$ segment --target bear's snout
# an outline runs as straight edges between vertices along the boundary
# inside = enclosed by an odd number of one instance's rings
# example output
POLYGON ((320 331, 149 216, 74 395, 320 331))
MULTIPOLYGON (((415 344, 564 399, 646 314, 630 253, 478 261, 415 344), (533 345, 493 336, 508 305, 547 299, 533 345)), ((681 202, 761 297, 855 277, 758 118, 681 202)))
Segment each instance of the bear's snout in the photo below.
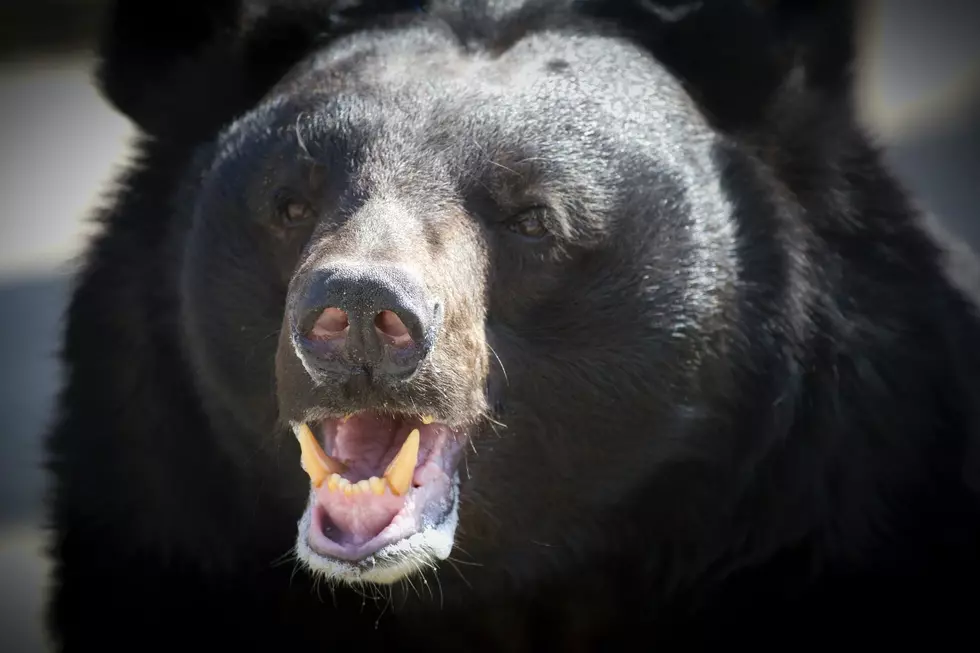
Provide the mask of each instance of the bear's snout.
POLYGON ((382 377, 389 381, 405 380, 413 376, 431 351, 442 325, 442 303, 427 290, 421 280, 405 265, 370 263, 336 263, 309 271, 295 279, 289 303, 289 323, 296 350, 312 376, 346 374, 367 371, 372 378, 382 377))

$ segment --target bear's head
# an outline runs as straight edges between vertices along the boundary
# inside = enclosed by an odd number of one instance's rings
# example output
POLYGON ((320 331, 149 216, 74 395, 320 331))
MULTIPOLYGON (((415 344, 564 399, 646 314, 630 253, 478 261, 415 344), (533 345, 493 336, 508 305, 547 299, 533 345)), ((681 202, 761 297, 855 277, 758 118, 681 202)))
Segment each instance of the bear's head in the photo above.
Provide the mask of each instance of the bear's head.
MULTIPOLYGON (((465 577, 486 582, 546 574, 599 552, 656 550, 679 568, 702 566, 724 554, 751 472, 780 440, 784 426, 773 408, 794 381, 794 349, 810 287, 787 242, 800 243, 789 215, 800 208, 769 165, 794 153, 773 150, 780 106, 796 106, 800 122, 828 115, 849 117, 850 12, 845 3, 659 2, 564 2, 538 3, 231 3, 208 14, 158 15, 155 30, 170 24, 183 40, 133 42, 154 19, 119 13, 106 41, 107 62, 102 73, 109 96, 153 137, 193 151, 178 203, 181 324, 195 377, 213 424, 261 453, 295 509, 297 555, 310 569, 345 583, 390 583, 452 558, 481 565, 465 577)), ((784 495, 765 509, 790 511, 793 497, 784 495)))

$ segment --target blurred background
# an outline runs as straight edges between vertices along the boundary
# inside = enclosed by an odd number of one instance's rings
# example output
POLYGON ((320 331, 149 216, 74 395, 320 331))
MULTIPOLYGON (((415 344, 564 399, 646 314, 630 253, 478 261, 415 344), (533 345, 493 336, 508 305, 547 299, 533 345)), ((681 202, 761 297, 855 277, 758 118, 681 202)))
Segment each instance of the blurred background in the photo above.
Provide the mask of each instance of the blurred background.
MULTIPOLYGON (((58 387, 57 352, 71 273, 93 227, 88 218, 125 158, 134 129, 104 102, 91 82, 91 48, 105 0, 5 0, 0 3, 0 379, 0 587, 9 590, 0 593, 0 651, 43 650, 41 612, 46 576, 40 519, 45 479, 38 468, 40 435, 50 420, 51 404, 58 387)), ((861 30, 860 95, 862 117, 887 149, 888 156, 899 175, 933 213, 964 242, 980 249, 980 52, 978 6, 973 0, 873 0, 864 2, 866 19, 861 30)))

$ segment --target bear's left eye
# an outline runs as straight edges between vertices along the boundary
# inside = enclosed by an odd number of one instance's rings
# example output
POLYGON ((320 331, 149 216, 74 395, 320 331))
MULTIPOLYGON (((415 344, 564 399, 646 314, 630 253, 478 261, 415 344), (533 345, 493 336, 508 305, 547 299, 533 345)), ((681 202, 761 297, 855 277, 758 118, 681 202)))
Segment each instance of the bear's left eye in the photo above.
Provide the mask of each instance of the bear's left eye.
POLYGON ((306 202, 293 197, 283 196, 278 199, 276 210, 278 220, 282 227, 289 228, 299 227, 309 223, 314 219, 315 213, 312 207, 306 202))
POLYGON ((541 239, 549 233, 545 223, 544 216, 544 209, 536 207, 521 212, 512 218, 508 223, 508 228, 518 234, 526 238, 533 239, 541 239))

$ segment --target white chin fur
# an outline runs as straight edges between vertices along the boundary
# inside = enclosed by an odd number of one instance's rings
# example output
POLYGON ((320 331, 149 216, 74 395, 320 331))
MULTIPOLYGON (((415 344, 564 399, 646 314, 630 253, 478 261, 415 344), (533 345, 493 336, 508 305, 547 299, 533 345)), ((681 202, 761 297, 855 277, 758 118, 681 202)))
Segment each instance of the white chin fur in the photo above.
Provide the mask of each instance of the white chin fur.
POLYGON ((394 583, 428 568, 433 568, 436 562, 447 559, 452 551, 458 521, 459 489, 458 475, 453 481, 453 505, 440 523, 382 548, 366 560, 356 563, 324 557, 312 550, 308 542, 316 498, 313 494, 302 518, 298 523, 298 535, 296 547, 297 558, 313 573, 330 581, 356 586, 367 584, 385 585, 394 583))

